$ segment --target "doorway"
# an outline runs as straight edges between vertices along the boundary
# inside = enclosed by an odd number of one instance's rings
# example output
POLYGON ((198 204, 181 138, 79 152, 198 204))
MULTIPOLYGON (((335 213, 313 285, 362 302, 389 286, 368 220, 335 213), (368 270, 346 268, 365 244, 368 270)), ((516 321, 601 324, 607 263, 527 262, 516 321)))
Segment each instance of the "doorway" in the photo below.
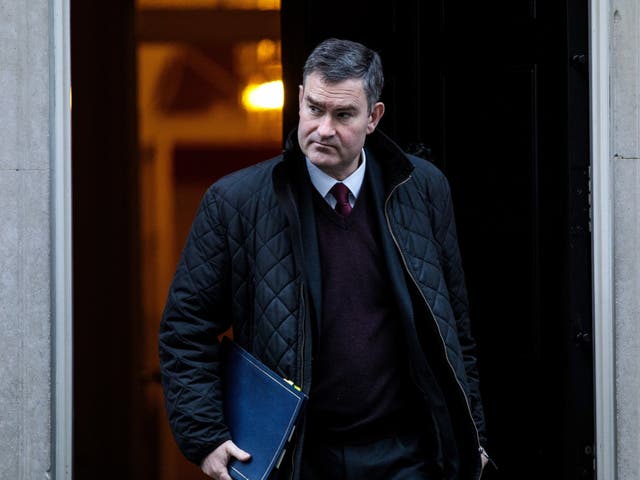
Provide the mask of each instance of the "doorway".
POLYGON ((404 147, 420 152, 444 170, 451 184, 476 334, 490 442, 487 447, 501 469, 485 477, 593 479, 593 417, 588 134, 587 7, 576 1, 513 0, 469 5, 452 11, 451 2, 388 2, 378 7, 363 1, 346 2, 284 0, 280 14, 271 9, 244 18, 236 34, 251 35, 249 25, 272 29, 266 39, 279 40, 281 17, 283 74, 286 93, 283 115, 278 121, 266 113, 253 117, 272 141, 238 142, 237 132, 207 126, 222 94, 230 88, 223 71, 233 64, 230 46, 220 37, 226 28, 209 28, 215 17, 205 5, 224 5, 227 11, 231 2, 199 2, 200 7, 177 13, 160 0, 141 16, 134 2, 71 2, 73 107, 74 313, 74 478, 139 478, 200 478, 197 467, 184 463, 164 428, 155 361, 155 336, 163 297, 193 209, 202 190, 218 176, 279 151, 282 135, 273 126, 288 131, 295 123, 297 90, 302 62, 313 46, 328 35, 360 40, 381 52, 388 79, 383 96, 388 109, 381 127, 404 147), (205 123, 181 129, 178 123, 161 118, 170 136, 147 135, 147 119, 139 117, 137 105, 148 100, 161 116, 200 117, 205 123), (133 88, 148 67, 171 91, 133 88), (207 102, 191 95, 204 90, 207 102), (243 158, 240 163, 227 163, 229 158, 243 158))
POLYGON ((263 85, 281 90, 279 1, 275 0, 132 0, 128 2, 71 2, 72 32, 74 239, 74 448, 73 475, 75 479, 202 479, 205 475, 181 455, 168 428, 159 379, 157 332, 168 288, 197 206, 208 185, 227 173, 274 156, 281 151, 282 104, 264 104, 255 92, 263 85))

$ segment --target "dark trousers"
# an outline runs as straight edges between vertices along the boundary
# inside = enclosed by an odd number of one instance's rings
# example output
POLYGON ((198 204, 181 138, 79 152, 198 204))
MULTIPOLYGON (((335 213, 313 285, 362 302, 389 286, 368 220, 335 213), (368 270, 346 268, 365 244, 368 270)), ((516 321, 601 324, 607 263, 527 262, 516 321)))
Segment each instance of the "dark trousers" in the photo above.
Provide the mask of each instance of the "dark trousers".
POLYGON ((302 479, 307 480, 440 480, 444 478, 435 459, 430 458, 423 433, 402 433, 396 436, 366 443, 352 444, 330 444, 325 441, 306 440, 303 453, 302 479))

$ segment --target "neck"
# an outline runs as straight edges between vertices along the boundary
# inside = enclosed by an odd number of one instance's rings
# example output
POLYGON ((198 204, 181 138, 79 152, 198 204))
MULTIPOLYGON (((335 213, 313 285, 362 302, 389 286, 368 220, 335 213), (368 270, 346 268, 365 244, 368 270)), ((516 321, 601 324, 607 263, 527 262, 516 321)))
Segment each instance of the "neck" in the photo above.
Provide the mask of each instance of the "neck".
POLYGON ((322 170, 327 174, 338 181, 343 181, 351 175, 357 170, 361 163, 361 153, 354 160, 354 161, 350 163, 348 167, 344 169, 337 169, 318 167, 322 170))

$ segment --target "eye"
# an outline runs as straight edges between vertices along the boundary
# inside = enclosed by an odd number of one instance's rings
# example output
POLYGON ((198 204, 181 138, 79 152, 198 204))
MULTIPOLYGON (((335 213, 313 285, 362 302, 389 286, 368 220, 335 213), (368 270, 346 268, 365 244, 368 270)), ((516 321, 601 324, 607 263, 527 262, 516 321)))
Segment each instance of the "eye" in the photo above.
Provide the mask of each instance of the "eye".
POLYGON ((337 116, 340 120, 346 120, 350 119, 353 115, 351 112, 339 112, 337 116))
POLYGON ((317 114, 321 113, 321 111, 319 107, 310 104, 309 106, 308 104, 308 110, 313 114, 317 114))

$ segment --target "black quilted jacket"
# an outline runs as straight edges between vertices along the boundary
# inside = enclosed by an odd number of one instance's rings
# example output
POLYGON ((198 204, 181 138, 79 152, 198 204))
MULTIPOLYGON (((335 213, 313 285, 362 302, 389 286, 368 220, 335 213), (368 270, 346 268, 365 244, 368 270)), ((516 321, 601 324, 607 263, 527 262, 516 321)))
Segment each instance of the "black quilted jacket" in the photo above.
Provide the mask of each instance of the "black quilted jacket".
MULTIPOLYGON (((198 464, 218 445, 230 438, 222 415, 217 336, 233 325, 234 339, 276 371, 310 391, 312 346, 311 321, 318 313, 321 283, 310 191, 301 187, 307 169, 296 143, 278 157, 229 175, 212 185, 203 198, 172 283, 160 329, 160 353, 162 380, 169 420, 177 442, 188 459, 198 464)), ((473 340, 470 333, 467 299, 448 184, 442 173, 427 161, 404 154, 394 143, 378 131, 367 137, 367 178, 375 194, 391 283, 397 296, 411 359, 412 377, 424 392, 435 390, 441 393, 427 400, 430 408, 449 422, 460 464, 455 479, 478 479, 480 470, 478 448, 484 441, 484 423, 479 391, 473 340)), ((297 446, 286 469, 295 479, 301 451, 297 446)))

